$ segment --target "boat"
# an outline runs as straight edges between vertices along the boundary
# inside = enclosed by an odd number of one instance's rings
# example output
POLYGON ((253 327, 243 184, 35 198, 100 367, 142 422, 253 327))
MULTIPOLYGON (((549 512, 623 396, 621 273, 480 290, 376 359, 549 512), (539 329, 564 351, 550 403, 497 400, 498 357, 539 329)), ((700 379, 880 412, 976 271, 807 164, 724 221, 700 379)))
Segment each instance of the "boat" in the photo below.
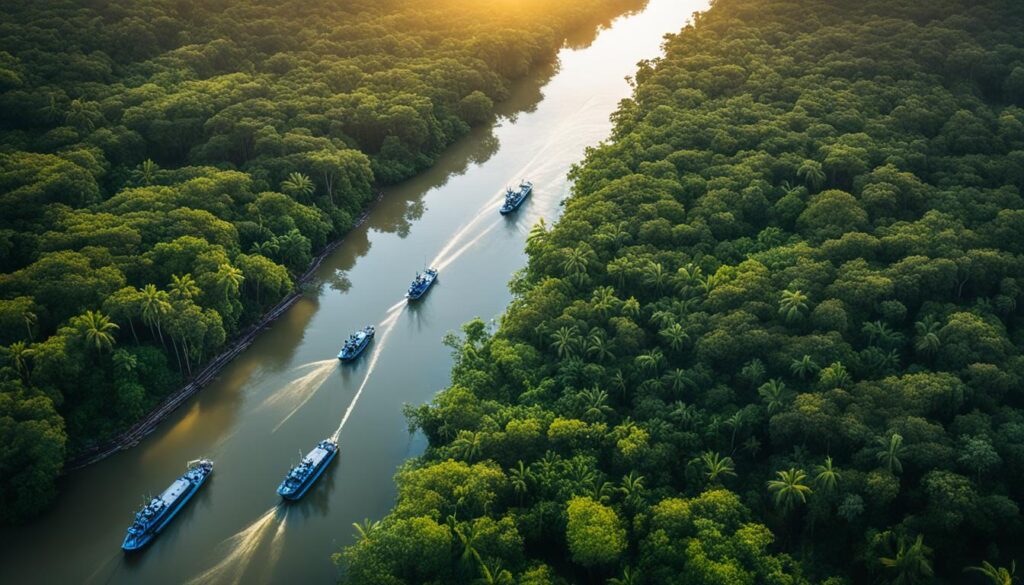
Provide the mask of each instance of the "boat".
POLYGON ((338 444, 335 439, 329 438, 318 443, 316 447, 303 457, 300 463, 292 468, 277 489, 277 493, 287 500, 297 500, 303 497, 337 455, 338 444))
POLYGON ((207 459, 200 459, 188 463, 186 472, 172 483, 166 490, 147 504, 136 514, 133 522, 129 528, 122 544, 122 549, 127 552, 139 550, 144 547, 160 533, 205 482, 213 471, 213 462, 207 459))
POLYGON ((422 273, 418 273, 409 288, 406 296, 410 300, 416 300, 420 298, 426 293, 436 280, 438 275, 438 270, 433 268, 429 268, 422 273))
POLYGON ((372 326, 368 326, 363 329, 352 334, 345 342, 337 357, 344 362, 352 361, 359 356, 373 338, 375 334, 375 328, 372 326))
POLYGON ((510 214, 519 208, 528 196, 532 193, 533 187, 532 183, 524 180, 520 184, 518 190, 507 188, 504 202, 499 211, 503 215, 510 214))

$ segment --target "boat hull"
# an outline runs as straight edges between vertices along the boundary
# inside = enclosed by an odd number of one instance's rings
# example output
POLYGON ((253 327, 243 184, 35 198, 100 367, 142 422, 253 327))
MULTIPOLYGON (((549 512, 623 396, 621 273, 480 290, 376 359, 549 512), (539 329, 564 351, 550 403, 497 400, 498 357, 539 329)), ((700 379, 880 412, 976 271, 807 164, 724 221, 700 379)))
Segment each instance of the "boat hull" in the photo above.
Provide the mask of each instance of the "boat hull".
POLYGON ((519 196, 510 204, 504 204, 499 210, 500 215, 508 215, 518 210, 526 200, 532 192, 532 186, 520 192, 519 196))
POLYGON ((337 357, 341 361, 346 363, 353 361, 360 356, 374 338, 374 334, 369 334, 355 351, 349 354, 345 354, 344 351, 340 352, 337 357))
POLYGON ((407 293, 407 299, 410 301, 415 301, 421 299, 432 287, 436 281, 437 277, 431 278, 424 288, 416 291, 407 293))
POLYGON ((323 473, 330 465, 336 457, 338 450, 334 449, 325 459, 314 473, 296 490, 288 493, 281 488, 278 489, 278 494, 284 499, 290 501, 296 501, 301 499, 318 480, 323 473))
POLYGON ((206 482, 212 472, 201 477, 198 481, 192 482, 190 489, 183 494, 175 502, 173 506, 168 510, 151 531, 147 532, 143 537, 131 541, 125 540, 122 545, 122 550, 127 553, 138 551, 144 548, 152 542, 156 537, 174 518, 206 482))

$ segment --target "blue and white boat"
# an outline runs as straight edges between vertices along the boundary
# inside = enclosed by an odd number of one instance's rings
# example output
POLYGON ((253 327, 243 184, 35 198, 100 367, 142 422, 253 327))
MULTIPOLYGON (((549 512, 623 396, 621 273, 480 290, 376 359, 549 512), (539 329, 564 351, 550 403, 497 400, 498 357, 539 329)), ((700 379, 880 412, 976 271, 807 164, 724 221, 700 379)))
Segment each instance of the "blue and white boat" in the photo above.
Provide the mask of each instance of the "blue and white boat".
POLYGON ((504 202, 499 211, 503 215, 510 214, 519 208, 528 196, 532 193, 533 185, 531 182, 523 180, 520 184, 518 190, 507 188, 504 202))
POLYGON ((431 268, 422 273, 418 273, 410 286, 406 295, 409 300, 418 300, 426 293, 436 280, 438 275, 438 270, 431 268))
POLYGON ((154 539, 157 534, 169 523, 205 482, 213 470, 213 462, 206 458, 189 462, 187 471, 158 496, 154 498, 138 512, 123 541, 122 549, 127 552, 141 549, 154 539))
POLYGON ((341 350, 338 354, 338 359, 344 362, 352 361, 361 354, 373 338, 375 334, 375 328, 372 326, 368 326, 363 329, 352 334, 345 342, 341 350))
POLYGON ((277 493, 287 500, 297 500, 303 497, 337 455, 338 447, 337 441, 329 438, 322 441, 302 459, 300 463, 292 468, 277 489, 277 493))

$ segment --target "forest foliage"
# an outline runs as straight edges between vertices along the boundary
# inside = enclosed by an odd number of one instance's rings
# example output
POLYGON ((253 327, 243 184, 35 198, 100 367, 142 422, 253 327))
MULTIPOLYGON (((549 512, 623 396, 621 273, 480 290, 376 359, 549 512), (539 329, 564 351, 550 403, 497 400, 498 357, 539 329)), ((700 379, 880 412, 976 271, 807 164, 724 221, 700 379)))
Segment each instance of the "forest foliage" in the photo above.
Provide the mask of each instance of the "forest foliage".
POLYGON ((718 0, 680 33, 667 37, 664 57, 639 63, 633 96, 614 114, 614 134, 572 171, 573 191, 556 226, 537 225, 527 238, 528 266, 511 281, 515 297, 494 333, 479 319, 448 339, 455 356, 451 386, 426 405, 408 408, 411 427, 425 434, 430 446, 397 473, 398 503, 384 519, 359 526, 358 540, 336 556, 348 584, 477 583, 733 584, 1011 582, 1015 558, 1021 557, 1024 446, 1024 4, 1010 0, 862 0, 718 0))
POLYGON ((0 4, 0 305, 0 522, 23 520, 49 503, 65 459, 107 439, 140 417, 193 374, 232 337, 290 291, 317 251, 347 231, 373 198, 378 186, 399 181, 430 165, 445 148, 475 125, 491 120, 495 103, 507 98, 512 82, 554 55, 569 31, 639 4, 632 0, 496 1, 329 0, 268 2, 259 0, 117 0, 109 2, 11 0, 0 4))

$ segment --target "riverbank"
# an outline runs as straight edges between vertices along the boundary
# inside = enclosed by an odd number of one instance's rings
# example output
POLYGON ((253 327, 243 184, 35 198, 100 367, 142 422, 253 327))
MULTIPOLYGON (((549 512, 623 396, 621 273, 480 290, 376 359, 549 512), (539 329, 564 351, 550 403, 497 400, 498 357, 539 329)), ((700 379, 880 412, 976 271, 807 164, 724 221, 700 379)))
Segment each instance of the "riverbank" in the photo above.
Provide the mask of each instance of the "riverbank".
POLYGON ((304 285, 309 283, 316 271, 327 257, 344 242, 346 237, 365 222, 373 209, 383 199, 384 191, 380 191, 346 233, 326 246, 314 257, 306 271, 296 279, 292 291, 270 309, 256 322, 244 329, 228 347, 213 359, 183 387, 169 395, 151 411, 125 431, 104 443, 79 454, 65 463, 64 475, 100 461, 120 451, 136 445, 155 430, 167 417, 210 382, 238 355, 251 345, 259 333, 281 316, 301 298, 304 285))

